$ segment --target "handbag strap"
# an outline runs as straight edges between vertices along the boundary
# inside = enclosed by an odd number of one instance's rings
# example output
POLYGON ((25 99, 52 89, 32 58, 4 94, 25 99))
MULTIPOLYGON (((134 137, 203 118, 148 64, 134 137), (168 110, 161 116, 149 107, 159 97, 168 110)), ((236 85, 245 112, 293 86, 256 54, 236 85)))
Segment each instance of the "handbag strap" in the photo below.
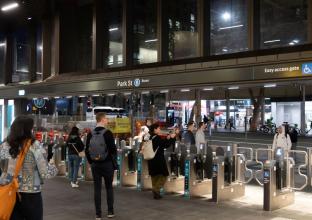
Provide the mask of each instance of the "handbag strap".
POLYGON ((21 151, 19 155, 19 159, 17 160, 14 174, 13 178, 17 178, 18 175, 23 164, 24 160, 25 157, 31 145, 32 140, 30 139, 29 139, 25 141, 23 146, 23 150, 21 151))
POLYGON ((70 143, 75 150, 78 154, 79 156, 79 151, 77 149, 74 145, 75 144, 70 143))

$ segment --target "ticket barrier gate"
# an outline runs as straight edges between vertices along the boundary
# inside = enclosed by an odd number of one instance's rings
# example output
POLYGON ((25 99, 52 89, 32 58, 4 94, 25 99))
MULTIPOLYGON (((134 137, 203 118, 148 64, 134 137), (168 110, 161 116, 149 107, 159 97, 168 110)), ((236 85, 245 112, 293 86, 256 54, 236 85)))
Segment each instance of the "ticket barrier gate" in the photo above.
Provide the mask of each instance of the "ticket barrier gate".
POLYGON ((184 192, 184 183, 185 179, 182 172, 181 171, 182 149, 182 144, 181 146, 180 142, 176 142, 174 146, 172 151, 165 149, 165 156, 167 164, 167 166, 169 170, 169 175, 163 189, 165 193, 179 193, 184 192))
POLYGON ((263 179, 264 193, 263 210, 267 211, 271 211, 293 204, 295 195, 295 190, 302 190, 308 183, 308 177, 301 172, 301 168, 307 167, 308 161, 308 154, 304 151, 299 151, 295 150, 286 152, 281 148, 277 148, 274 154, 274 159, 266 161, 263 166, 263 179), (294 181, 295 173, 294 171, 295 167, 295 163, 292 157, 289 157, 289 153, 304 154, 305 158, 305 163, 299 166, 298 167, 298 174, 305 179, 305 183, 300 187, 296 189, 294 181))
POLYGON ((184 197, 188 198, 195 197, 203 197, 212 193, 212 171, 213 153, 211 148, 205 145, 200 145, 200 152, 197 152, 197 148, 188 144, 186 147, 186 156, 184 168, 185 170, 184 193, 184 197))
POLYGON ((120 143, 120 150, 118 151, 119 159, 118 158, 120 173, 120 185, 123 186, 137 186, 137 157, 139 149, 140 143, 137 141, 130 141, 130 146, 126 146, 126 143, 123 139, 120 143))
MULTIPOLYGON (((213 165, 212 188, 212 201, 217 203, 221 201, 234 199, 241 197, 245 195, 245 182, 246 160, 244 156, 238 153, 238 148, 237 145, 227 146, 225 150, 221 147, 216 148, 216 157, 214 158, 213 165)), ((251 176, 248 181, 250 181, 253 175, 249 175, 251 176)))
POLYGON ((143 155, 140 153, 138 153, 137 156, 137 190, 141 191, 144 190, 150 190, 152 189, 152 185, 151 176, 149 175, 148 166, 148 161, 146 160, 144 160, 143 155))
POLYGON ((67 175, 66 174, 66 165, 64 149, 63 144, 64 146, 64 139, 61 138, 57 136, 55 136, 54 139, 53 151, 53 156, 56 167, 57 165, 58 171, 58 175, 63 176, 67 175))

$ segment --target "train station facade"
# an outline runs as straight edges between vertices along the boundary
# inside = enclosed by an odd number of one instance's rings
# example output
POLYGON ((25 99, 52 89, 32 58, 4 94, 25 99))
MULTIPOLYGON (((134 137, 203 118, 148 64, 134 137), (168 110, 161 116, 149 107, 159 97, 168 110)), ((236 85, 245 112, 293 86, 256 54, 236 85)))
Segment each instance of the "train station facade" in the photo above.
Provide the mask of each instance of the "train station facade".
POLYGON ((310 82, 311 77, 312 7, 309 1, 292 2, 262 1, 214 1, 194 0, 172 1, 153 0, 147 1, 135 0, 131 2, 123 0, 105 1, 91 1, 74 0, 70 1, 31 1, 22 3, 21 7, 14 11, 2 11, 1 16, 2 23, 0 33, 0 68, 3 135, 5 133, 13 114, 54 115, 70 116, 84 115, 88 108, 101 105, 123 108, 134 116, 140 118, 151 117, 161 121, 168 119, 168 109, 174 112, 174 122, 187 123, 195 105, 195 118, 198 122, 204 115, 211 116, 218 127, 224 127, 231 117, 235 120, 235 126, 243 128, 253 115, 254 101, 260 100, 261 125, 272 118, 274 123, 279 124, 286 122, 297 125, 302 130, 308 130, 312 115, 311 89, 310 82))

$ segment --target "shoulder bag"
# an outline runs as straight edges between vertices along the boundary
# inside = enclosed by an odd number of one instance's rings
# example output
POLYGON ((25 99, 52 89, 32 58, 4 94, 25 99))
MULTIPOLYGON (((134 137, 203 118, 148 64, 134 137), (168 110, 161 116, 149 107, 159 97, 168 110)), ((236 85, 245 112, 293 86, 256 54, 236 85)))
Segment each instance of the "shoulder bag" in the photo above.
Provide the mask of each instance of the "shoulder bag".
POLYGON ((154 158, 157 152, 159 147, 154 151, 153 149, 153 145, 152 141, 156 135, 152 137, 152 139, 145 142, 144 143, 142 147, 142 150, 141 151, 143 155, 143 158, 146 160, 150 160, 154 158))
POLYGON ((16 165, 14 175, 12 180, 11 183, 10 183, 6 185, 0 186, 0 220, 9 220, 14 208, 16 202, 16 198, 18 194, 19 185, 17 177, 23 164, 25 156, 27 153, 31 145, 31 140, 27 140, 24 144, 23 151, 20 152, 16 165))
POLYGON ((78 154, 78 156, 82 158, 86 156, 84 151, 79 152, 75 146, 73 146, 75 145, 71 143, 72 146, 78 154))

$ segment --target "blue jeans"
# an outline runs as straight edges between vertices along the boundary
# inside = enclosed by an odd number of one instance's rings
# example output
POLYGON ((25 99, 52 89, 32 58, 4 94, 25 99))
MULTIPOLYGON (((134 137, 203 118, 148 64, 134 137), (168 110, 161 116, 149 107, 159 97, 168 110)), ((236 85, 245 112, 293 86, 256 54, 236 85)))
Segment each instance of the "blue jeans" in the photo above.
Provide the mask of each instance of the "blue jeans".
POLYGON ((77 182, 78 172, 80 166, 81 158, 77 155, 68 155, 68 160, 69 174, 69 178, 71 182, 75 183, 77 182))

